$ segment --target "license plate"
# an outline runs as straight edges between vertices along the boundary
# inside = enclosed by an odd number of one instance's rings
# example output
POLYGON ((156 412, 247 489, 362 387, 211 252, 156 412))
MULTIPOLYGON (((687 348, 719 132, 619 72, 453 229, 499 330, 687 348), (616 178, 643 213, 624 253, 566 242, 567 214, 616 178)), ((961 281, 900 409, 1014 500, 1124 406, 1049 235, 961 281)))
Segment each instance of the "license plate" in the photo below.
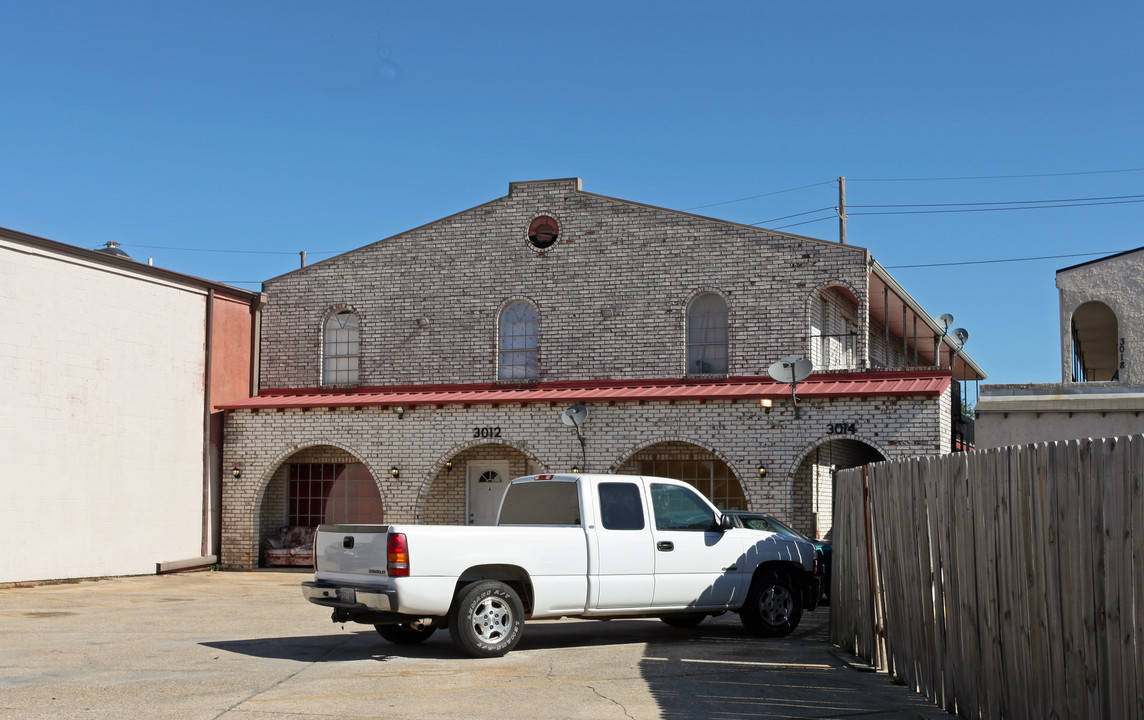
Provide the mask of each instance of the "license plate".
POLYGON ((339 602, 351 604, 356 603, 356 592, 354 588, 337 588, 337 598, 339 602))

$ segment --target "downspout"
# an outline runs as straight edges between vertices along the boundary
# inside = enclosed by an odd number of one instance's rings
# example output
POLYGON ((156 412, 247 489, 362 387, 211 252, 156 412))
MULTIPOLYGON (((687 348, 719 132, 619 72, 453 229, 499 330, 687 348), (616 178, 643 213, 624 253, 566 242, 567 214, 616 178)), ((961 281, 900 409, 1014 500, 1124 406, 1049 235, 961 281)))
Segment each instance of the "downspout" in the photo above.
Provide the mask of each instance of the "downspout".
POLYGON ((253 307, 251 341, 251 362, 249 395, 254 398, 258 395, 260 387, 260 355, 261 333, 261 318, 262 310, 268 302, 268 295, 264 292, 260 292, 257 302, 253 307))
POLYGON ((213 288, 209 288, 207 295, 205 345, 204 415, 203 462, 203 490, 201 544, 201 554, 204 558, 209 554, 211 533, 210 515, 211 511, 211 422, 212 400, 211 396, 212 382, 213 336, 213 314, 215 295, 213 288))

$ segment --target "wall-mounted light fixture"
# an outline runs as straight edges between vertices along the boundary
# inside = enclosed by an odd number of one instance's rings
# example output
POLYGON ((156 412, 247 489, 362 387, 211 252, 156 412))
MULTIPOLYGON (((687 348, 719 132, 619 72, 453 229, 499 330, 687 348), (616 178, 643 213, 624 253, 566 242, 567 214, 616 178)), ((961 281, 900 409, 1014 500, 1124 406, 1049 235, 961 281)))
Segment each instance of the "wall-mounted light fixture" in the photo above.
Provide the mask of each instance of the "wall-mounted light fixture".
POLYGON ((454 464, 451 460, 447 460, 444 465, 445 469, 447 472, 451 472, 454 466, 454 464))
POLYGON ((232 470, 232 477, 236 480, 240 480, 242 475, 242 471, 240 467, 234 466, 232 470))
POLYGON ((400 471, 397 466, 393 466, 390 470, 390 475, 395 479, 399 479, 400 475, 400 471))
POLYGON ((760 480, 765 479, 767 473, 767 469, 764 465, 760 463, 757 469, 760 480))
POLYGON ((760 399, 760 404, 766 414, 770 414, 772 407, 772 400, 768 398, 760 399))
POLYGON ((571 472, 575 474, 579 474, 581 470, 579 466, 574 465, 573 467, 572 465, 571 472))
POLYGON ((405 407, 401 405, 396 405, 391 408, 394 414, 396 414, 399 419, 402 419, 405 412, 405 407))

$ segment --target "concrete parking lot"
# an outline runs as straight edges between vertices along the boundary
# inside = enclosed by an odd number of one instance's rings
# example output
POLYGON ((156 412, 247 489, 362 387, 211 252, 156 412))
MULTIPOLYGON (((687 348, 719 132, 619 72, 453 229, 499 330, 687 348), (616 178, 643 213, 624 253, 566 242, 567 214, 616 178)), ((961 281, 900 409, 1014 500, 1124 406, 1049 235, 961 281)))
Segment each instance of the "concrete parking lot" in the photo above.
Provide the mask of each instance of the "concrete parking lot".
POLYGON ((530 622, 517 649, 503 658, 480 660, 461 656, 442 630, 418 647, 389 645, 368 626, 331 624, 328 611, 303 601, 298 585, 308 575, 292 572, 203 573, 135 577, 0 589, 0 716, 7 718, 255 718, 262 720, 333 718, 628 718, 880 718, 935 719, 951 717, 881 674, 854 670, 829 651, 826 608, 806 615, 798 631, 789 638, 769 641, 745 635, 735 614, 709 620, 694 629, 674 629, 654 620, 530 622))

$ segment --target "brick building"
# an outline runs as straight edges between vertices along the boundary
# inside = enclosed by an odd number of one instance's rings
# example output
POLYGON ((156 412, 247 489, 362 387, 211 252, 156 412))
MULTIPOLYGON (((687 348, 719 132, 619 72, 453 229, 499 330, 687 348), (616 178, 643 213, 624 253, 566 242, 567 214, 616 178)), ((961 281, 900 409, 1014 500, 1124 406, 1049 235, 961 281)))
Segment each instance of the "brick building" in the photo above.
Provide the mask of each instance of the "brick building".
POLYGON ((256 566, 259 542, 282 524, 309 525, 324 521, 491 522, 506 479, 531 472, 579 470, 666 475, 690 481, 722 507, 768 511, 817 536, 830 533, 831 470, 885 458, 946 453, 951 439, 951 378, 978 379, 984 374, 863 248, 770 231, 583 192, 578 179, 510 183, 509 195, 264 283, 259 396, 227 405, 224 464, 238 476, 224 487, 224 566, 256 566), (785 357, 806 357, 814 373, 793 388, 768 377, 768 367, 785 357), (578 429, 562 423, 563 410, 579 403, 588 417, 578 429))

